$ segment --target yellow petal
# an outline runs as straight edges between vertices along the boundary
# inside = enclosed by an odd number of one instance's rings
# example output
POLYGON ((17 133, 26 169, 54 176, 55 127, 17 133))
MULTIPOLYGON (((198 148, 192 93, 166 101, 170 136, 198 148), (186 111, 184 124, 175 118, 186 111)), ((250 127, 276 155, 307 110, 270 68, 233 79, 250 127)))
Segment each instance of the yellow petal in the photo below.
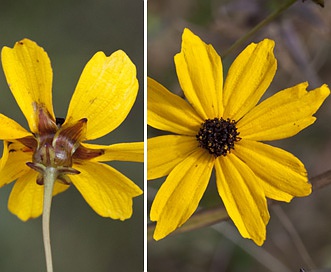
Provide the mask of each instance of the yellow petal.
MULTIPOLYGON (((13 188, 9 198, 8 204, 8 208, 11 212, 19 217, 22 221, 26 221, 31 218, 39 217, 42 213, 43 203, 43 194, 44 186, 38 185, 36 181, 38 173, 31 169, 29 171, 17 180, 13 188)), ((53 196, 67 189, 69 186, 61 184, 57 182, 54 185, 53 196)))
POLYGON ((229 154, 225 157, 219 157, 215 162, 217 188, 230 217, 243 237, 252 239, 257 245, 262 245, 266 237, 266 225, 268 222, 269 216, 266 199, 263 190, 258 181, 258 179, 247 165, 233 154, 229 154))
POLYGON ((102 52, 96 53, 86 65, 80 78, 70 103, 66 119, 65 124, 73 124, 83 118, 87 118, 87 139, 94 139, 106 135, 120 125, 125 119, 132 107, 137 95, 138 89, 138 82, 136 76, 136 70, 135 66, 123 51, 119 50, 108 57, 102 52))
POLYGON ((243 139, 236 144, 233 153, 246 163, 251 170, 261 179, 261 185, 263 188, 267 197, 277 200, 289 202, 294 196, 308 196, 311 192, 311 186, 308 182, 306 170, 302 162, 290 153, 278 148, 258 142, 243 139))
POLYGON ((198 143, 195 137, 174 135, 166 135, 164 136, 154 137, 147 140, 147 164, 147 175, 148 179, 154 179, 165 176, 169 174, 173 168, 186 158, 198 148, 198 143))
POLYGON ((0 161, 0 187, 13 181, 29 172, 30 168, 25 164, 32 161, 32 151, 20 143, 15 141, 13 142, 4 141, 4 146, 3 155, 0 161))
POLYGON ((151 209, 150 217, 152 221, 157 221, 156 229, 153 236, 155 240, 162 239, 187 221, 197 208, 200 201, 206 189, 210 178, 214 163, 214 157, 201 149, 199 149, 173 169, 159 190, 153 202, 151 209))
POLYGON ((274 42, 271 40, 266 39, 257 44, 253 43, 248 46, 235 60, 231 66, 225 81, 224 92, 224 117, 235 120, 239 120, 243 116, 251 109, 255 106, 269 86, 275 74, 277 66, 276 60, 273 54, 274 42))
POLYGON ((162 130, 173 132, 178 134, 187 135, 196 135, 203 120, 197 113, 185 100, 174 94, 170 92, 164 87, 156 81, 148 77, 147 108, 147 112, 148 124, 153 127, 162 130))
POLYGON ((8 204, 8 208, 11 212, 19 217, 22 221, 26 221, 31 218, 36 218, 42 214, 43 194, 43 186, 37 185, 36 181, 38 174, 35 170, 30 169, 25 175, 18 179, 13 188, 9 198, 8 204))
POLYGON ((79 191, 87 202, 93 209, 97 213, 101 216, 116 219, 124 220, 130 218, 132 214, 132 198, 143 194, 140 188, 125 176, 113 168, 105 164, 86 161, 82 164, 74 164, 73 168, 77 169, 81 173, 77 175, 71 175, 70 178, 75 186, 79 191))
POLYGON ((52 103, 52 94, 51 90, 52 86, 52 68, 47 53, 33 41, 27 39, 23 39, 15 44, 14 48, 3 47, 1 56, 3 67, 7 82, 17 102, 28 122, 31 132, 37 132, 37 126, 38 118, 36 108, 36 104, 42 105, 51 115, 54 118, 52 103))
POLYGON ((211 45, 205 44, 199 37, 192 33, 189 29, 185 29, 182 36, 182 45, 181 52, 175 56, 175 62, 178 79, 187 99, 193 107, 203 119, 218 117, 223 115, 222 95, 223 81, 223 71, 221 59, 220 57, 211 45))
POLYGON ((312 91, 307 92, 306 89, 309 83, 302 83, 290 88, 279 92, 262 102, 248 113, 238 122, 237 127, 241 137, 248 139, 262 141, 282 139, 292 136, 296 134, 314 122, 316 118, 312 116, 319 108, 323 102, 330 93, 330 91, 326 85, 324 85, 312 91))
POLYGON ((100 161, 98 162, 107 161, 121 161, 144 162, 144 142, 134 142, 130 143, 126 143, 114 144, 107 146, 103 145, 91 144, 84 143, 83 146, 87 148, 98 150, 102 150, 104 153, 101 155, 90 160, 93 161, 100 161))
POLYGON ((9 118, 4 115, 0 114, 0 125, 1 123, 0 130, 0 139, 5 140, 10 140, 22 138, 29 136, 32 136, 32 134, 26 130, 16 122, 13 120, 9 118))

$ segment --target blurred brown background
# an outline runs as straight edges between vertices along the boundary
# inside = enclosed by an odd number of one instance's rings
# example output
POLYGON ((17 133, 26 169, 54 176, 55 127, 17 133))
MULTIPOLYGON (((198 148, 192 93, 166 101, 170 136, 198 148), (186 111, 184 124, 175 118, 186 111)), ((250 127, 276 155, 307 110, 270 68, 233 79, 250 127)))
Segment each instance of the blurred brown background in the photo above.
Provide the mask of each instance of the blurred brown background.
MULTIPOLYGON (((263 247, 257 247, 251 241, 241 238, 231 222, 218 224, 216 226, 168 237, 158 242, 152 241, 148 245, 149 272, 177 271, 206 272, 226 271, 231 272, 282 271, 297 271, 301 268, 311 271, 302 255, 293 244, 293 234, 289 235, 281 221, 289 219, 295 227, 316 266, 315 271, 331 271, 331 206, 330 202, 331 185, 315 192, 310 197, 294 199, 290 204, 282 203, 279 209, 270 208, 271 219, 267 229, 267 239, 263 247)), ((176 75, 173 58, 180 50, 182 32, 185 26, 189 28, 206 42, 211 43, 220 55, 258 23, 286 2, 273 0, 168 0, 150 0, 148 4, 148 75, 157 80, 173 92, 181 94, 176 75)), ((303 3, 299 1, 270 24, 265 27, 238 49, 223 59, 225 75, 230 64, 239 52, 252 41, 258 42, 265 38, 270 38, 276 41, 275 53, 278 63, 278 69, 275 77, 265 96, 267 97, 278 91, 307 80, 312 90, 324 83, 331 85, 331 3, 326 1, 324 9, 308 0, 303 3)), ((311 177, 331 169, 331 98, 329 97, 317 113, 317 122, 292 138, 271 143, 291 152, 303 161, 311 177)), ((200 206, 211 207, 222 205, 216 191, 213 178, 200 206)), ((149 182, 149 207, 157 189, 163 180, 149 182)), ((149 129, 149 137, 161 134, 153 129, 149 129)))
MULTIPOLYGON (((55 114, 59 117, 65 117, 69 102, 82 70, 89 59, 98 51, 104 51, 106 55, 122 48, 136 65, 140 87, 136 102, 131 112, 123 124, 113 132, 94 142, 104 144, 143 140, 143 96, 144 26, 143 1, 115 0, 80 1, 76 0, 58 1, 42 1, 38 0, 22 1, 0 0, 0 47, 7 46, 12 47, 16 41, 26 37, 35 41, 47 51, 53 67, 53 97, 55 114)), ((100 217, 90 208, 73 185, 68 191, 53 198, 51 218, 51 236, 54 266, 54 271, 88 272, 129 271, 143 271, 143 195, 134 199, 134 212, 132 218, 124 222, 100 217)), ((8 185, 0 189, 0 272, 33 272, 46 270, 42 240, 41 218, 23 222, 7 211, 7 202, 12 185, 8 185)), ((0 112, 14 119, 27 128, 27 124, 8 87, 2 70, 0 76, 0 112)), ((143 163, 110 163, 143 188, 143 163)))

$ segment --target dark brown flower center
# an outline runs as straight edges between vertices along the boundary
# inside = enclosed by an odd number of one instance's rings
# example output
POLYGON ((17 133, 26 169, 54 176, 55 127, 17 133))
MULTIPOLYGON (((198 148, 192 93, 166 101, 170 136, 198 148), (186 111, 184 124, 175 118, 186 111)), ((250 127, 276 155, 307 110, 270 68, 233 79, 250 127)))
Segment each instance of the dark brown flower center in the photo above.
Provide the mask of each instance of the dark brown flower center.
POLYGON ((239 141, 242 138, 238 137, 239 133, 236 127, 236 123, 234 120, 219 118, 215 118, 213 119, 209 119, 205 120, 205 122, 201 124, 201 127, 196 137, 200 147, 207 149, 209 153, 214 155, 216 157, 221 156, 225 156, 232 151, 230 150, 234 148, 235 142, 239 141))

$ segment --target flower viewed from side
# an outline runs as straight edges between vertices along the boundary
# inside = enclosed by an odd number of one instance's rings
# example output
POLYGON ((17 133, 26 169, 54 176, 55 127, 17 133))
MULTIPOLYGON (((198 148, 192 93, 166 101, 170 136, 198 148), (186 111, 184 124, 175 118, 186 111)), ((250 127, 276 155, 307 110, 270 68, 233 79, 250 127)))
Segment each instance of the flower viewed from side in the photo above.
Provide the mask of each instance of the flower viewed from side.
POLYGON ((212 46, 206 44, 189 30, 185 29, 182 38, 181 52, 174 57, 179 82, 187 100, 172 93, 153 79, 148 78, 148 124, 155 128, 173 133, 148 139, 148 180, 168 176, 157 192, 150 211, 150 219, 157 222, 153 238, 159 241, 186 222, 196 210, 210 180, 212 170, 215 169, 218 192, 230 217, 243 237, 252 239, 257 245, 262 245, 266 237, 266 226, 269 220, 267 198, 288 202, 294 197, 308 196, 311 192, 311 186, 308 182, 306 170, 301 161, 291 154, 283 150, 261 142, 282 139, 292 136, 313 123, 316 118, 312 116, 319 108, 330 92, 326 85, 311 91, 305 91, 309 84, 305 82, 279 92, 257 104, 270 84, 275 74, 277 65, 273 52, 274 44, 272 40, 266 39, 256 44, 252 43, 236 58, 229 70, 224 85, 221 59, 212 46))
POLYGON ((123 220, 132 217, 132 198, 142 194, 141 189, 128 178, 110 166, 102 162, 115 160, 143 162, 143 142, 114 144, 108 146, 86 143, 87 140, 93 140, 108 134, 122 123, 133 106, 138 90, 138 85, 135 66, 124 52, 119 50, 107 57, 101 52, 97 52, 85 66, 70 103, 67 115, 65 119, 55 117, 52 104, 52 69, 47 53, 33 41, 25 39, 16 43, 13 48, 3 47, 1 54, 3 68, 9 87, 28 123, 31 133, 11 119, 0 113, 0 138, 4 143, 3 155, 0 162, 0 187, 16 180, 10 195, 8 203, 9 210, 24 221, 41 215, 43 206, 44 168, 51 167, 57 170, 57 179, 54 186, 53 196, 68 189, 71 183, 76 187, 95 212, 104 217, 123 220))

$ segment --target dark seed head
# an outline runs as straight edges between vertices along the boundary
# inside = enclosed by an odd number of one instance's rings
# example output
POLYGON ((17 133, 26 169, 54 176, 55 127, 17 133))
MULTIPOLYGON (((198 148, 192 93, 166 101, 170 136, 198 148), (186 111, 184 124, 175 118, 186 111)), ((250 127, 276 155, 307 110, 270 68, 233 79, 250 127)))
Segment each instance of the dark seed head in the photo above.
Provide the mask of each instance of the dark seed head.
POLYGON ((222 118, 215 118, 213 119, 208 119, 202 124, 200 129, 196 137, 199 143, 199 146, 208 150, 211 155, 212 153, 215 157, 222 156, 220 155, 226 156, 228 152, 230 153, 232 148, 234 150, 234 144, 242 138, 238 137, 239 133, 237 130, 235 121, 229 119, 225 120, 222 118))

